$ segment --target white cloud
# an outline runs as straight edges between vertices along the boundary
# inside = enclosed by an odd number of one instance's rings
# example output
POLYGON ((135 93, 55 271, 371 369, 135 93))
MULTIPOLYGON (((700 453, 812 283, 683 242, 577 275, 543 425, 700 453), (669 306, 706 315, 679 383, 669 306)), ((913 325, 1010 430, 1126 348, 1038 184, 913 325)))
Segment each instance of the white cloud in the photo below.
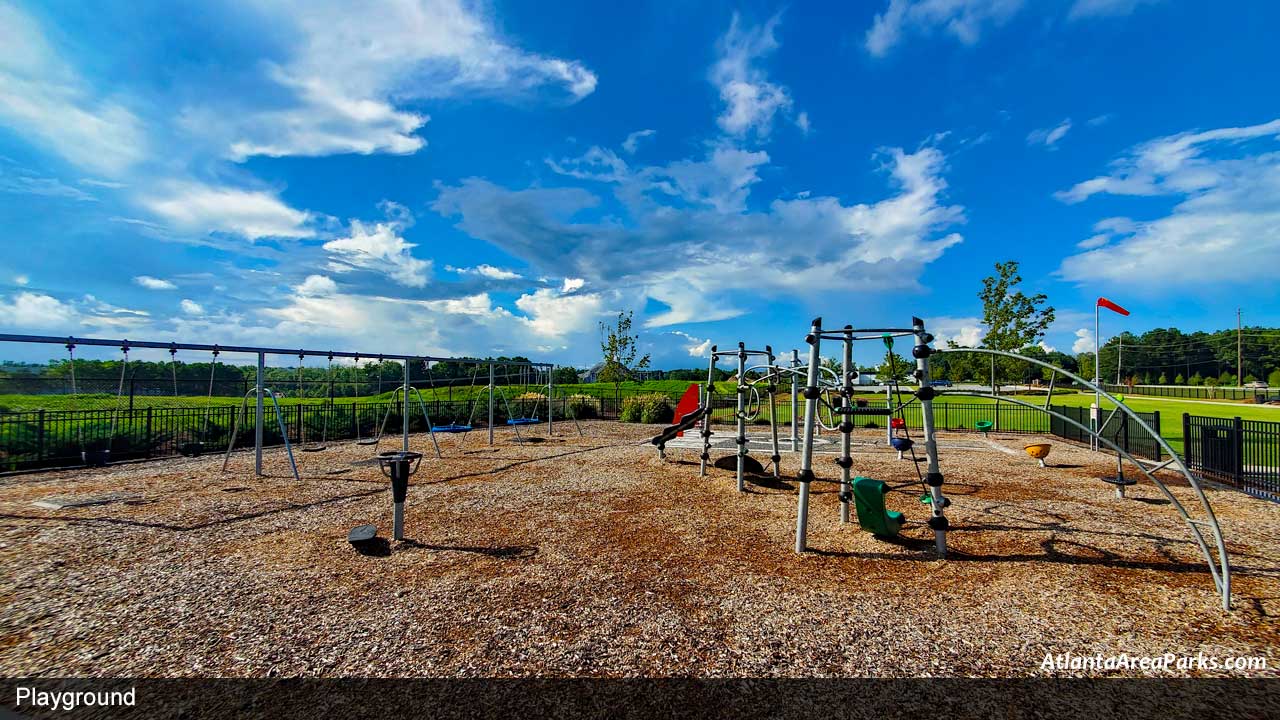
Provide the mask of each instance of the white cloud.
POLYGON ((48 294, 26 291, 22 291, 11 297, 0 296, 0 326, 30 330, 45 334, 79 333, 85 331, 125 332, 144 327, 150 322, 149 312, 125 308, 106 303, 91 295, 86 295, 78 300, 61 300, 48 294))
POLYGON ((1075 0, 1068 14, 1069 19, 1075 20, 1095 17, 1116 16, 1128 15, 1135 11, 1140 5, 1154 4, 1162 0, 1075 0))
POLYGON ((297 285, 294 289, 297 295, 303 297, 316 297, 331 296, 337 294, 338 288, 335 282, 330 277, 319 275, 309 275, 301 284, 297 285))
POLYGON ((98 198, 78 188, 67 185, 55 178, 41 176, 6 163, 0 165, 0 191, 18 194, 67 199, 85 202, 97 202, 98 198))
POLYGON ((982 319, 977 317, 961 317, 941 316, 926 319, 926 327, 935 337, 937 347, 944 348, 952 341, 962 347, 976 347, 980 345, 985 334, 985 328, 982 323, 982 319))
POLYGON ((180 307, 183 313, 197 316, 206 314, 203 306, 189 299, 183 299, 180 303, 180 307))
POLYGON ((375 223, 371 226, 358 220, 351 220, 348 236, 325 242, 322 248, 329 253, 330 261, 329 269, 335 272, 346 272, 353 269, 360 269, 383 273, 401 285, 419 288, 427 284, 432 262, 413 257, 412 250, 417 245, 406 241, 400 234, 403 230, 404 222, 393 220, 375 223))
POLYGON ((682 344, 684 349, 690 357, 705 358, 709 355, 711 346, 711 339, 706 339, 698 338, 681 331, 671 331, 667 334, 680 338, 684 341, 682 344))
POLYGON ((1082 202, 1095 194, 1170 196, 1182 198, 1167 215, 1138 223, 1127 218, 1107 218, 1094 227, 1107 236, 1107 243, 1064 259, 1058 272, 1065 279, 1078 282, 1109 281, 1131 285, 1175 287, 1185 283, 1220 283, 1270 279, 1271 269, 1280 264, 1280 147, 1280 120, 1253 126, 1183 133, 1142 143, 1113 164, 1112 173, 1080 183, 1056 196, 1068 203, 1082 202))
POLYGON ((683 161, 659 167, 609 169, 605 174, 628 203, 630 218, 579 222, 573 216, 600 203, 599 197, 581 188, 535 188, 513 191, 473 177, 456 186, 441 185, 433 210, 459 219, 458 228, 527 262, 536 272, 581 278, 597 286, 623 290, 670 306, 668 310, 645 319, 649 327, 730 318, 743 312, 733 302, 735 291, 813 298, 829 290, 857 285, 865 292, 914 289, 922 267, 962 240, 958 234, 943 232, 964 221, 963 207, 945 204, 944 155, 928 146, 913 153, 887 148, 879 156, 896 192, 876 203, 847 205, 835 197, 775 199, 764 210, 748 211, 746 199, 766 155, 738 151, 704 161, 683 161), (627 192, 643 187, 644 202, 627 192))
POLYGON ((184 182, 174 181, 164 185, 162 193, 143 198, 141 202, 145 207, 179 229, 198 232, 220 232, 239 235, 251 241, 266 237, 295 238, 311 237, 316 233, 307 226, 310 214, 290 207, 271 192, 246 190, 224 186, 210 186, 191 181, 184 182))
POLYGON ((629 133, 622 144, 623 149, 629 154, 634 154, 637 150, 640 139, 655 135, 657 131, 650 129, 645 129, 629 133))
POLYGON ((30 329, 47 329, 51 331, 64 328, 77 316, 74 308, 49 295, 30 292, 21 292, 10 298, 0 297, 0 324, 11 327, 30 329))
POLYGON ((97 97, 51 45, 37 22, 11 5, 0 3, 0 123, 15 129, 25 137, 77 165, 110 174, 118 173, 138 161, 145 152, 144 132, 136 116, 118 100, 97 97))
POLYGON ((1042 340, 1036 344, 1039 347, 1047 353, 1057 352, 1057 348, 1048 344, 1042 340))
POLYGON ((446 266, 444 270, 464 275, 476 275, 496 280, 510 280, 521 279, 523 276, 513 271, 507 270, 486 264, 482 264, 475 267, 464 267, 446 266))
POLYGON ((14 284, 20 286, 24 286, 28 285, 30 281, 29 276, 25 275, 16 275, 13 279, 14 284))
MULTIPOLYGON (((773 33, 781 17, 777 14, 762 26, 744 28, 736 12, 732 18, 729 30, 718 42, 718 58, 710 73, 711 82, 717 87, 725 108, 717 120, 720 127, 730 135, 742 137, 753 131, 758 138, 766 138, 771 132, 774 116, 780 112, 789 114, 793 103, 787 88, 769 81, 767 74, 757 66, 760 61, 779 47, 773 33)), ((808 119, 806 114, 804 122, 807 128, 808 119)))
POLYGON ((568 294, 580 289, 584 286, 585 280, 581 278, 564 278, 561 290, 561 294, 568 294))
POLYGON ((133 277, 133 282, 142 287, 153 290, 172 290, 178 288, 173 282, 163 279, 145 275, 141 275, 133 277))
POLYGON ((1085 328, 1081 328, 1075 331, 1075 339, 1072 345, 1072 352, 1078 354, 1087 352, 1092 353, 1094 349, 1094 336, 1092 330, 1085 328))
POLYGON ((593 328, 606 310, 603 297, 596 293, 586 293, 566 295, 549 288, 543 288, 519 297, 515 303, 516 307, 528 317, 523 321, 539 336, 557 338, 593 328))
POLYGON ((1086 250, 1096 249, 1105 245, 1111 240, 1111 235, 1103 233, 1094 235, 1076 244, 1078 248, 1086 250))
POLYGON ((979 40, 985 26, 1000 26, 1012 18, 1023 6, 1022 0, 891 0, 886 10, 876 16, 865 37, 865 47, 870 54, 877 57, 884 56, 910 32, 926 35, 942 31, 954 37, 964 45, 975 45, 979 40))
POLYGON ((1069 117, 1057 125, 1051 128, 1043 128, 1034 130, 1028 134, 1026 141, 1028 145, 1043 145, 1050 149, 1056 149, 1056 145, 1067 133, 1073 125, 1069 117))
MULTIPOLYGON (((414 153, 426 144, 416 133, 430 119, 410 107, 424 100, 476 95, 515 99, 550 92, 574 102, 594 92, 597 76, 579 62, 523 51, 501 38, 492 21, 463 0, 388 0, 364 6, 355 13, 349 4, 335 0, 264 0, 260 5, 272 26, 294 52, 282 62, 268 65, 270 79, 285 96, 279 108, 249 112, 232 120, 230 156, 238 160, 254 155, 324 155, 338 153, 414 153)), ((192 109, 188 122, 206 128, 228 122, 224 113, 208 109, 192 109)))

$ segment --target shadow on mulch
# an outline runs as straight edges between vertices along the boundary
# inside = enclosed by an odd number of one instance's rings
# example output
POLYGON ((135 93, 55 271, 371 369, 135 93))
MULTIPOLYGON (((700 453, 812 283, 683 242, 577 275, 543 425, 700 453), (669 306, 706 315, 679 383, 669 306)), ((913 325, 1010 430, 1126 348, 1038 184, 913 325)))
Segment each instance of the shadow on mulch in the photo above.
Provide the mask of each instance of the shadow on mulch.
POLYGON ((501 559, 528 559, 534 557, 538 552, 538 548, 531 546, 504 546, 492 547, 470 546, 453 546, 426 544, 410 539, 400 541, 401 549, 449 551, 479 554, 501 559))
POLYGON ((744 478, 753 485, 766 489, 787 491, 795 489, 794 485, 781 479, 775 478, 771 475, 761 475, 757 476, 749 476, 744 478))

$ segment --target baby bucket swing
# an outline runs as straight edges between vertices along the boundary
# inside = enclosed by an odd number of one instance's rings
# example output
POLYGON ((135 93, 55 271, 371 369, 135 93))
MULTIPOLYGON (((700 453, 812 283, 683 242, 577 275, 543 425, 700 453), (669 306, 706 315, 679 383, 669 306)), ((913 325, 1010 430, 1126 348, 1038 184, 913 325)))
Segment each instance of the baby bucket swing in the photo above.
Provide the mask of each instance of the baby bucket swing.
MULTIPOLYGON (((379 438, 375 436, 365 438, 361 438, 360 433, 360 425, 358 417, 356 423, 356 444, 359 446, 377 446, 379 443, 379 438)), ((376 391, 373 397, 380 396, 383 382, 383 373, 384 365, 382 356, 378 357, 378 375, 376 391)), ((357 401, 359 398, 359 387, 357 384, 357 401)), ((360 359, 356 358, 356 366, 358 367, 360 359)))
MULTIPOLYGON (((110 463, 112 445, 114 440, 121 400, 123 393, 123 386, 128 364, 128 357, 129 347, 126 343, 121 346, 123 357, 117 393, 111 416, 105 448, 87 449, 84 442, 82 425, 77 423, 77 438, 80 449, 81 460, 84 465, 91 467, 104 467, 110 463)), ((74 342, 69 338, 65 346, 69 354, 69 367, 72 396, 78 394, 75 375, 74 342)))
MULTIPOLYGON (((210 370, 202 429, 195 440, 182 443, 179 447, 179 454, 188 457, 200 457, 205 451, 209 435, 210 422, 212 411, 212 398, 215 376, 220 352, 216 345, 212 351, 212 361, 210 365, 210 370)), ((174 362, 175 384, 175 396, 177 395, 176 378, 176 358, 174 362)), ((170 348, 171 356, 176 356, 176 348, 170 348)))
MULTIPOLYGON (((326 374, 326 387, 328 391, 328 403, 323 407, 322 428, 322 437, 319 442, 306 445, 301 448, 302 452, 307 453, 323 452, 328 449, 327 440, 327 432, 329 424, 329 419, 334 409, 332 391, 333 356, 331 352, 327 357, 328 363, 326 374)), ((302 365, 303 355, 299 354, 299 396, 303 395, 303 369, 302 365)), ((305 427, 305 422, 303 428, 300 428, 300 433, 305 427)))

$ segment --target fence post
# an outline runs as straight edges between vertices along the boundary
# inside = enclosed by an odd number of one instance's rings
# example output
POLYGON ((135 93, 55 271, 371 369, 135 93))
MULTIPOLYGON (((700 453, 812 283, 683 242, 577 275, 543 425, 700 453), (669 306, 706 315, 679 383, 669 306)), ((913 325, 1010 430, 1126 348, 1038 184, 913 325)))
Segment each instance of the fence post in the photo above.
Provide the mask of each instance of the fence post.
POLYGON ((1237 416, 1233 418, 1233 453, 1232 472, 1235 486, 1239 489, 1243 489, 1244 450, 1244 435, 1243 422, 1241 417, 1237 416))
POLYGON ((1123 447, 1126 453, 1131 453, 1130 444, 1129 421, 1130 419, 1127 415, 1122 417, 1122 424, 1121 426, 1123 447))
POLYGON ((359 438, 359 431, 358 418, 357 403, 353 402, 350 407, 351 407, 352 438, 353 437, 359 438))
MULTIPOLYGON (((1158 437, 1162 437, 1161 419, 1159 409, 1152 412, 1153 427, 1158 437)), ((1156 455, 1152 459, 1158 462, 1162 459, 1161 456, 1162 454, 1160 442, 1155 442, 1154 450, 1156 455)))
POLYGON ((1183 461, 1190 467, 1193 463, 1192 456, 1192 448, 1190 413, 1184 412, 1182 416, 1183 461))
POLYGON ((994 421, 994 430, 1000 431, 1000 403, 998 400, 995 404, 994 421))
POLYGON ((297 442, 300 444, 305 442, 304 409, 304 405, 299 403, 296 414, 297 416, 297 438, 298 438, 297 442))
POLYGON ((39 461, 44 459, 46 446, 45 433, 45 409, 39 409, 38 414, 37 439, 38 452, 37 459, 39 461))
POLYGON ((151 457, 154 444, 152 431, 153 425, 153 407, 149 405, 146 411, 146 419, 145 423, 146 429, 146 440, 147 446, 146 453, 147 457, 151 457))
POLYGON ((134 409, 134 400, 135 392, 136 378, 131 377, 129 383, 129 400, 128 409, 131 414, 134 409))

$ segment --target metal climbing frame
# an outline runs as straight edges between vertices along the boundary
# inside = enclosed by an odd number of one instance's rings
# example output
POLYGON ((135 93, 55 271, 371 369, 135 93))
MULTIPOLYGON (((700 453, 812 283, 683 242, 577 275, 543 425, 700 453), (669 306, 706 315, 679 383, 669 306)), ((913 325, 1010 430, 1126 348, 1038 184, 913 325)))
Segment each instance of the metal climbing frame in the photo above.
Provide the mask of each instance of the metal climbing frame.
MULTIPOLYGON (((847 524, 850 519, 850 502, 852 498, 852 478, 851 435, 855 428, 852 418, 859 415, 890 416, 896 411, 891 400, 885 408, 856 407, 852 401, 853 381, 857 375, 852 358, 853 343, 871 339, 888 342, 897 337, 914 337, 916 342, 912 353, 917 362, 916 376, 921 379, 922 387, 929 387, 929 354, 933 351, 928 345, 934 338, 925 331, 923 320, 914 317, 912 328, 855 328, 849 325, 838 331, 823 331, 821 318, 815 318, 805 339, 810 346, 808 382, 803 392, 806 403, 805 424, 795 545, 796 553, 807 550, 807 531, 810 485, 814 479, 812 461, 815 425, 820 423, 819 415, 822 390, 820 362, 821 341, 825 339, 842 342, 842 369, 838 387, 839 405, 833 409, 840 419, 837 429, 841 434, 841 455, 835 461, 841 469, 840 492, 840 521, 847 524)), ((943 478, 939 466, 932 408, 932 393, 917 393, 922 408, 923 430, 928 467, 924 480, 929 489, 932 512, 928 524, 934 530, 936 551, 940 557, 945 557, 948 522, 945 516, 946 499, 942 493, 943 478)))
POLYGON ((764 369, 768 372, 760 379, 769 381, 766 389, 769 394, 772 447, 771 462, 775 478, 780 477, 780 454, 775 399, 777 379, 781 373, 770 345, 763 350, 747 350, 743 342, 739 342, 736 350, 718 351, 715 345, 711 347, 706 388, 702 404, 707 410, 702 423, 703 450, 700 457, 700 475, 705 476, 710 455, 711 396, 713 391, 715 367, 720 357, 736 357, 738 362, 736 394, 736 435, 737 453, 736 481, 738 491, 745 491, 745 461, 748 454, 748 441, 746 435, 746 423, 753 415, 749 411, 749 393, 756 392, 755 381, 747 382, 746 375, 751 370, 764 369), (764 357, 767 361, 765 365, 747 367, 748 357, 764 357))
POLYGON ((1119 457, 1130 462, 1158 488, 1188 526, 1195 541, 1205 558, 1224 609, 1230 610, 1230 563, 1220 525, 1198 478, 1190 472, 1181 458, 1161 435, 1138 415, 1100 386, 1057 366, 1015 353, 983 348, 949 348, 945 350, 932 349, 932 353, 977 353, 1014 358, 1052 371, 1051 388, 1059 373, 1115 404, 1115 411, 1121 411, 1152 436, 1169 459, 1149 467, 1131 455, 1115 442, 1102 434, 1107 423, 1090 427, 1051 409, 1047 400, 1043 407, 1005 396, 954 390, 934 391, 939 394, 985 398, 1039 410, 1089 434, 1095 442, 1106 446, 1115 451, 1119 457), (1198 518, 1193 516, 1156 475, 1160 469, 1176 469, 1185 479, 1199 501, 1203 516, 1198 518), (1210 549, 1201 528, 1207 528, 1212 532, 1214 549, 1210 549))

